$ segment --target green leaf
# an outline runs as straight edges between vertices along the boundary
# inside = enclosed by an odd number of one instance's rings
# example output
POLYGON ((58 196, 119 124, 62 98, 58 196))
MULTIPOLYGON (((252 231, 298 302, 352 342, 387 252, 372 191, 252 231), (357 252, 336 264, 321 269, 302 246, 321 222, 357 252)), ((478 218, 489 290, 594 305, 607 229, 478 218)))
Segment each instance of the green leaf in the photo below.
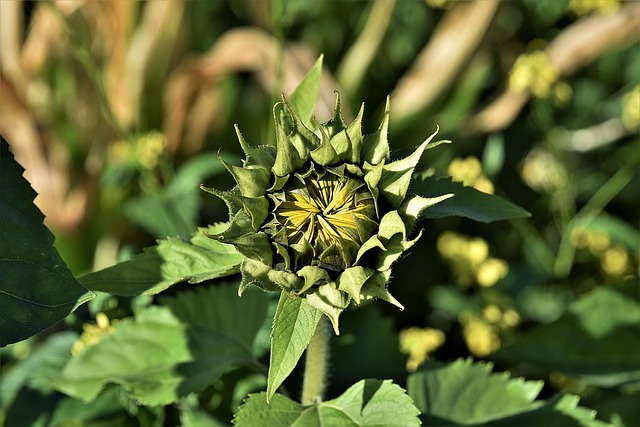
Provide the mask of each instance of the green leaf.
POLYGON ((570 395, 558 396, 546 402, 535 400, 543 385, 541 381, 525 381, 521 379, 511 379, 508 373, 491 373, 492 365, 485 363, 472 363, 471 359, 461 360, 445 365, 428 362, 423 366, 420 371, 408 377, 408 392, 422 412, 425 425, 441 426, 462 425, 545 426, 596 426, 595 411, 576 406, 580 398, 570 395))
MULTIPOLYGON (((409 156, 384 165, 382 169, 382 173, 378 187, 381 193, 391 204, 396 209, 399 207, 406 196, 414 170, 420 159, 425 149, 436 135, 438 132, 438 128, 430 137, 419 146, 409 156)), ((430 197, 437 197, 447 193, 451 193, 451 191, 446 191, 430 197)))
POLYGON ((542 406, 500 419, 489 422, 484 425, 489 426, 503 426, 507 427, 520 426, 529 426, 533 427, 542 426, 583 427, 603 427, 610 426, 609 424, 595 419, 596 411, 578 406, 579 397, 574 395, 568 395, 558 394, 547 401, 542 406))
POLYGON ((125 215, 137 224, 139 224, 158 238, 165 238, 169 236, 177 236, 186 239, 197 226, 197 217, 201 199, 198 187, 206 177, 223 172, 225 169, 215 153, 209 153, 200 155, 186 163, 179 169, 175 177, 167 187, 155 192, 142 194, 126 203, 123 207, 125 215))
POLYGON ((319 95, 321 77, 323 60, 323 55, 320 55, 315 64, 304 77, 301 82, 289 97, 289 101, 291 105, 298 114, 303 123, 308 126, 310 122, 317 99, 319 95))
POLYGON ((473 364, 470 359, 464 360, 460 359, 446 366, 428 362, 422 366, 421 371, 409 376, 407 384, 408 392, 424 415, 424 419, 427 425, 438 425, 443 419, 454 424, 481 425, 492 419, 499 418, 530 408, 535 398, 542 388, 542 382, 526 381, 519 379, 510 379, 507 373, 491 374, 492 365, 484 363, 473 364))
POLYGON ((437 179, 433 177, 421 178, 419 177, 413 180, 409 191, 423 197, 436 197, 453 192, 455 196, 423 211, 419 219, 435 219, 450 216, 461 216, 485 223, 507 219, 529 217, 530 213, 514 204, 498 196, 481 192, 471 187, 465 187, 461 182, 453 182, 450 177, 437 179))
POLYGON ((159 241, 158 246, 146 248, 144 252, 131 259, 102 270, 80 277, 81 283, 89 289, 124 296, 133 296, 143 294, 156 294, 177 283, 184 282, 195 283, 231 275, 239 272, 239 266, 243 258, 231 245, 221 243, 205 236, 204 232, 214 234, 224 231, 229 225, 222 223, 218 223, 206 229, 199 229, 188 243, 176 238, 159 241))
POLYGON ((41 344, 31 350, 28 357, 19 361, 10 369, 2 373, 2 380, 0 384, 0 401, 4 409, 11 404, 22 388, 28 386, 32 389, 45 393, 50 393, 52 389, 49 383, 50 378, 55 377, 61 370, 71 356, 71 348, 78 337, 76 333, 68 331, 53 335, 41 344))
POLYGON ((390 111, 390 97, 387 97, 385 107, 384 115, 378 129, 374 134, 364 135, 361 156, 362 162, 367 162, 372 165, 378 165, 390 158, 390 150, 387 139, 389 126, 390 111))
POLYGON ((292 298, 286 293, 282 291, 273 322, 270 363, 268 379, 267 400, 271 398, 277 389, 292 372, 305 349, 306 349, 321 317, 322 313, 308 305, 304 298, 292 298))
POLYGON ((293 426, 295 422, 299 419, 304 409, 300 404, 282 395, 278 394, 273 395, 268 404, 266 398, 267 394, 264 392, 257 394, 251 394, 235 415, 233 420, 233 424, 238 427, 252 427, 259 425, 262 427, 293 426))
POLYGON ((315 406, 306 408, 284 396, 278 394, 274 395, 270 403, 266 402, 265 393, 252 394, 240 408, 233 421, 236 427, 252 427, 258 425, 263 427, 288 426, 378 426, 417 426, 421 424, 418 418, 419 412, 411 400, 401 388, 388 380, 367 379, 356 383, 338 398, 320 403, 315 406))
POLYGON ((247 291, 242 298, 237 298, 235 286, 212 286, 180 294, 176 297, 161 299, 165 306, 153 306, 139 313, 135 319, 125 319, 115 325, 115 331, 111 334, 103 336, 100 342, 83 350, 79 355, 71 359, 55 382, 56 387, 65 393, 85 401, 93 401, 107 383, 120 384, 129 395, 144 405, 163 405, 175 402, 180 398, 203 389, 240 364, 257 364, 252 348, 254 339, 266 319, 268 296, 260 291, 247 291))
POLYGON ((494 356, 499 359, 527 363, 548 371, 557 370, 570 374, 580 375, 585 380, 599 385, 612 386, 629 381, 640 379, 640 360, 637 356, 640 351, 640 336, 637 331, 640 320, 640 299, 637 282, 621 286, 599 287, 571 304, 568 310, 560 319, 534 330, 515 343, 497 352, 494 356))
POLYGON ((0 317, 0 346, 23 340, 53 325, 63 319, 80 305, 94 297, 75 279, 54 247, 54 236, 43 224, 44 216, 32 202, 36 194, 29 184, 22 176, 24 170, 14 159, 7 142, 3 137, 0 143, 0 237, 0 306, 2 310, 0 317))

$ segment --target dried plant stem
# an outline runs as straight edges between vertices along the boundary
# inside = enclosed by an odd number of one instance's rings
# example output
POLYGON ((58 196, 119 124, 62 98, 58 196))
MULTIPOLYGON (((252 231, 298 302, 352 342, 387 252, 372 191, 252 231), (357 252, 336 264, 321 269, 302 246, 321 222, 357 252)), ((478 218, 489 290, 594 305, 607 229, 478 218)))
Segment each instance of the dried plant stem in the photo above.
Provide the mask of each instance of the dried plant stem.
POLYGON ((329 361, 329 346, 330 330, 327 323, 327 319, 323 316, 318 324, 315 332, 311 339, 306 351, 306 358, 301 403, 306 406, 312 405, 318 402, 322 401, 324 391, 326 384, 326 377, 329 361))

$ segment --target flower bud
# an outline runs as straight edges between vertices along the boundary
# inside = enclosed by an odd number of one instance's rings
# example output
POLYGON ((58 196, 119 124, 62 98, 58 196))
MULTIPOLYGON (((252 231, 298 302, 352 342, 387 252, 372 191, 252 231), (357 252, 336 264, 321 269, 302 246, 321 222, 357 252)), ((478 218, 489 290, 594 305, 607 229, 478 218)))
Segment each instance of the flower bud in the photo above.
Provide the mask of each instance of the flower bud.
POLYGON ((313 119, 310 126, 305 125, 285 98, 274 106, 276 146, 250 146, 236 127, 238 138, 246 157, 241 167, 224 163, 238 185, 227 192, 201 187, 223 199, 230 209, 230 227, 224 232, 210 237, 235 246, 245 257, 241 265, 242 278, 239 293, 252 283, 266 290, 287 292, 290 296, 306 298, 307 303, 329 317, 337 334, 339 315, 350 303, 379 298, 403 308, 387 289, 392 264, 417 241, 422 232, 412 239, 410 234, 422 210, 451 196, 451 194, 429 199, 407 194, 409 182, 422 153, 437 131, 406 158, 392 161, 387 138, 389 119, 389 101, 381 124, 375 134, 363 135, 362 128, 363 107, 354 121, 346 126, 340 110, 340 99, 338 94, 333 119, 322 125, 313 119))

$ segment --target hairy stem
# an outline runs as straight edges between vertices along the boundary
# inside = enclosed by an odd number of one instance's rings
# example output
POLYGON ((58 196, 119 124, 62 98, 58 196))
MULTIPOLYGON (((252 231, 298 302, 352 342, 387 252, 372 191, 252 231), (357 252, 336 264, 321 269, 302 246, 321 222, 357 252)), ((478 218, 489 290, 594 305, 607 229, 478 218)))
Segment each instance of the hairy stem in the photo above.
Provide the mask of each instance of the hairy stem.
POLYGON ((318 324, 315 332, 311 339, 306 351, 306 358, 301 403, 306 406, 312 405, 323 400, 322 399, 326 383, 326 377, 329 360, 329 345, 330 331, 327 323, 327 319, 323 316, 318 324))

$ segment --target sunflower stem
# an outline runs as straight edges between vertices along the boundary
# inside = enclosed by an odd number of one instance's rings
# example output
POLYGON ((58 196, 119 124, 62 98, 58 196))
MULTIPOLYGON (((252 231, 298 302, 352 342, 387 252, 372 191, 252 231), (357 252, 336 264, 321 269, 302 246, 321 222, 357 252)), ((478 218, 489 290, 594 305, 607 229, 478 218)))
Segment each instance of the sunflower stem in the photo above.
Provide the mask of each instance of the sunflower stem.
POLYGON ((329 347, 330 331, 327 323, 327 319, 323 316, 320 320, 314 333, 306 350, 306 356, 301 403, 305 406, 309 406, 322 401, 323 396, 326 385, 326 378, 329 361, 329 347))

